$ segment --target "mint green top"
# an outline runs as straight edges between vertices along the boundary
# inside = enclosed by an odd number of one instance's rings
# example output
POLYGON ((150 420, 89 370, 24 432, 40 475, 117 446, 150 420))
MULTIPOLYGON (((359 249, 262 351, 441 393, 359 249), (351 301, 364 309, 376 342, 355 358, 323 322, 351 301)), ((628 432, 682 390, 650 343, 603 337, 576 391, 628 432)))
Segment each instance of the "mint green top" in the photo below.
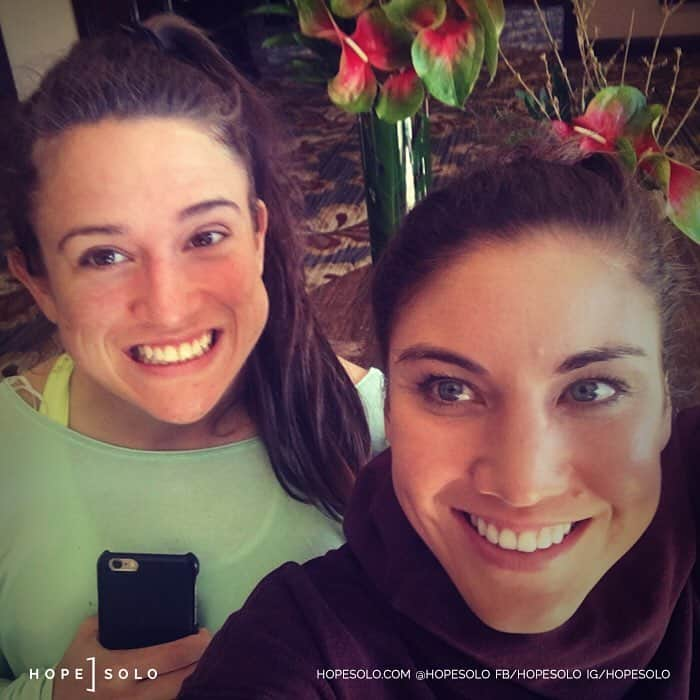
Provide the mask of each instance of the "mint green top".
MULTIPOLYGON (((109 445, 87 437, 60 424, 67 421, 67 390, 70 372, 63 361, 48 384, 43 412, 66 418, 55 421, 35 410, 19 395, 8 380, 0 382, 0 678, 0 700, 51 700, 52 681, 28 678, 28 669, 53 667, 59 662, 82 620, 97 611, 96 560, 103 550, 172 553, 194 552, 199 557, 198 596, 199 623, 214 633, 232 611, 240 607, 259 580, 285 561, 303 562, 343 543, 341 527, 314 507, 292 500, 277 482, 261 439, 254 438, 227 445, 188 451, 145 451, 109 445)), ((369 421, 374 454, 385 447, 383 424, 383 374, 373 369, 356 385, 369 421)))

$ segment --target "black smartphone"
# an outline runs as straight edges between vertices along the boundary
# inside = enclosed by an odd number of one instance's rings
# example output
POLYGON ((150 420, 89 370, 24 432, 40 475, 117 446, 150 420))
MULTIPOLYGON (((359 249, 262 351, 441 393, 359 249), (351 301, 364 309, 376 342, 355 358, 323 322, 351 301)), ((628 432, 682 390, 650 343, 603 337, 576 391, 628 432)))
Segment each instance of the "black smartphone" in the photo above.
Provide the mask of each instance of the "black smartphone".
POLYGON ((197 632, 196 595, 196 579, 199 568, 198 558, 192 553, 179 555, 165 554, 131 553, 103 551, 97 562, 99 642, 107 649, 129 649, 150 646, 171 641, 197 632))

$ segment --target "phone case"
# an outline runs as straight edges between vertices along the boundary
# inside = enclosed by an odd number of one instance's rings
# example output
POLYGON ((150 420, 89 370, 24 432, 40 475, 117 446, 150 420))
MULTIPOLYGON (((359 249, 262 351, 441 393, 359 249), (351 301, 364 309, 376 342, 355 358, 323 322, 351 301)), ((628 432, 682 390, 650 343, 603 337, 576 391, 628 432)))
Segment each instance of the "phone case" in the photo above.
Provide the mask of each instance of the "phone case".
POLYGON ((197 629, 196 608, 196 578, 199 567, 197 557, 191 553, 180 555, 136 553, 121 553, 105 551, 99 558, 97 564, 99 636, 100 644, 109 649, 129 649, 150 646, 167 642, 195 633, 197 629), (137 571, 112 570, 109 565, 110 560, 119 558, 136 560, 138 567, 137 571))

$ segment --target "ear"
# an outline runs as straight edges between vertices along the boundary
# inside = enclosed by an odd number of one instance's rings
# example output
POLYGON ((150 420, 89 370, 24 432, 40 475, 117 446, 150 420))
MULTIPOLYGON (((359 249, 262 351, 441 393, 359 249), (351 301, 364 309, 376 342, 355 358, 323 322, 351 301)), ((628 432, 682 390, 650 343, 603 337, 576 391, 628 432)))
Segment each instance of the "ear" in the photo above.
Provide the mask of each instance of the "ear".
POLYGON ((259 270, 261 275, 264 268, 264 260, 265 242, 268 226, 269 219, 268 210, 263 200, 257 199, 256 204, 255 238, 259 263, 259 270))
POLYGON ((56 323, 57 313, 55 302, 50 286, 48 278, 45 274, 39 275, 33 275, 28 271, 25 256, 18 248, 12 248, 7 254, 9 268, 12 275, 26 287, 43 313, 51 322, 56 323))

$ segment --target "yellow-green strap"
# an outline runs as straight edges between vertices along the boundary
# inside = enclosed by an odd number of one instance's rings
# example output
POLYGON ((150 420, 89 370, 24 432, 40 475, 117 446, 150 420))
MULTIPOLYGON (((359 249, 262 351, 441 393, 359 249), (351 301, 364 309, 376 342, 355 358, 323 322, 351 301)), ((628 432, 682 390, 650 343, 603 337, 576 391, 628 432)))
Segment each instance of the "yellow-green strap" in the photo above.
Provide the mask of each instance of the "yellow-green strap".
POLYGON ((39 412, 67 428, 69 424, 69 384, 74 365, 72 359, 66 354, 62 354, 55 362, 49 374, 43 390, 43 396, 39 412))

